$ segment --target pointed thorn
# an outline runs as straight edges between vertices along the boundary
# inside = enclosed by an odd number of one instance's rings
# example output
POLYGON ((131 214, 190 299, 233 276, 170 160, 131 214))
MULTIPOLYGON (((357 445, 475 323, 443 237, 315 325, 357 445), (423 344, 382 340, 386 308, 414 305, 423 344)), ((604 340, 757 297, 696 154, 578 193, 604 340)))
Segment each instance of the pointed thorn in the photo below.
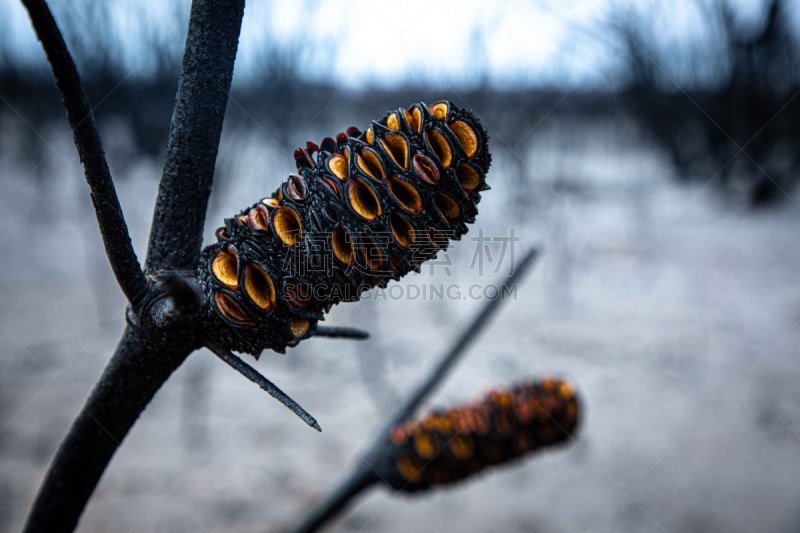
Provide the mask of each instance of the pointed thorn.
POLYGON ((255 369, 227 349, 211 344, 206 344, 207 348, 211 351, 224 362, 236 370, 245 377, 257 385, 288 408, 311 427, 321 432, 321 427, 314 417, 309 414, 305 409, 268 379, 262 375, 255 369))
POLYGON ((369 332, 355 328, 345 327, 335 327, 317 326, 314 336, 334 338, 345 338, 359 340, 364 340, 370 337, 369 332))

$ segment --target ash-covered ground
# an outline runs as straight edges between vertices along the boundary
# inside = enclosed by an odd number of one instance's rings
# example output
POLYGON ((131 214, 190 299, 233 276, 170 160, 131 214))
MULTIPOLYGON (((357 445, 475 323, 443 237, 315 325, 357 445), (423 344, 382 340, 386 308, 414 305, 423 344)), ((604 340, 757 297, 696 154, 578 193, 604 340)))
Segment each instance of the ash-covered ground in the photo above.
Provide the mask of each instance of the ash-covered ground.
MULTIPOLYGON (((480 287, 494 283, 530 245, 542 247, 540 262, 431 403, 443 406, 478 396, 489 387, 544 374, 566 375, 574 381, 586 406, 578 441, 449 489, 410 499, 379 489, 360 500, 331 528, 336 531, 439 532, 797 531, 800 527, 800 360, 800 288, 798 284, 800 216, 796 197, 770 209, 749 211, 721 201, 711 172, 689 186, 675 180, 663 155, 620 124, 562 125, 550 120, 516 153, 499 135, 493 138, 494 163, 476 226, 430 268, 363 302, 336 306, 327 322, 368 329, 373 337, 365 342, 312 339, 282 356, 266 352, 256 366, 308 408, 324 427, 319 435, 207 352, 194 353, 147 409, 113 461, 81 521, 82 532, 252 532, 286 530, 352 467, 373 429, 460 332, 479 305, 480 287)), ((19 120, 5 114, 0 139, 0 290, 0 531, 19 531, 51 456, 111 354, 124 326, 124 302, 105 260, 91 207, 69 133, 60 123, 42 133, 40 163, 20 160, 19 120)), ((253 126, 226 128, 206 231, 206 243, 224 217, 270 193, 292 168, 291 152, 278 149, 266 131, 253 126)), ((126 128, 106 123, 103 133, 137 250, 142 258, 161 166, 126 151, 126 128)))

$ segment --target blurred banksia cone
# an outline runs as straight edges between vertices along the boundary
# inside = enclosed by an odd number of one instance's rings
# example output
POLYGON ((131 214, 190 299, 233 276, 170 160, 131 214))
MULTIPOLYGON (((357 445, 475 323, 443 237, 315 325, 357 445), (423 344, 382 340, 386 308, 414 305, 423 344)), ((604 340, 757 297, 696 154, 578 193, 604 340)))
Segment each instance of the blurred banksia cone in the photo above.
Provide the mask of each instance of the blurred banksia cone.
POLYGON ((495 465, 501 464, 546 447, 564 443, 577 428, 579 417, 579 402, 570 382, 553 378, 547 378, 540 381, 516 386, 507 390, 493 391, 477 402, 441 411, 434 411, 421 420, 409 422, 392 428, 391 443, 394 448, 380 470, 382 480, 397 490, 408 492, 422 491, 438 485, 445 485, 461 480, 495 465))
POLYGON ((205 249, 197 272, 208 307, 205 335, 227 349, 258 354, 267 347, 279 352, 314 333, 316 324, 333 303, 357 300, 363 291, 399 278, 431 258, 452 239, 459 239, 467 230, 466 223, 473 223, 491 160, 487 133, 473 113, 444 101, 428 106, 420 102, 388 113, 382 120, 373 122, 363 133, 355 128, 294 151, 297 169, 274 193, 229 219, 216 232, 218 242, 205 249))

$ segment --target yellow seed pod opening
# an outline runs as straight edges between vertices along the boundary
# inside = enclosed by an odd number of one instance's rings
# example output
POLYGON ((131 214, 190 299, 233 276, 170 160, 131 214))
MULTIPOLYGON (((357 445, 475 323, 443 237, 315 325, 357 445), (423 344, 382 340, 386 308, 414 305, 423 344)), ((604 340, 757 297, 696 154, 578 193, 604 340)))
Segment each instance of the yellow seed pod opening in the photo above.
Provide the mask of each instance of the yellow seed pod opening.
POLYGON ((573 398, 574 394, 574 388, 571 382, 567 380, 563 380, 558 387, 558 391, 560 396, 565 399, 573 398))
POLYGON ((473 128, 463 121, 457 120, 450 124, 450 128, 456 136, 465 152, 468 157, 474 156, 478 149, 479 144, 477 135, 473 128))
POLYGON ((365 135, 365 137, 368 144, 373 144, 374 142, 374 133, 372 127, 370 127, 366 130, 365 135))
POLYGON ((287 206, 282 206, 276 212, 273 219, 273 228, 275 233, 285 245, 290 246, 298 242, 302 236, 302 223, 297 213, 292 209, 287 206))
POLYGON ((433 129, 426 133, 427 140, 441 164, 443 168, 448 169, 452 162, 452 150, 448 141, 440 131, 433 129))
POLYGON ((559 385, 559 381, 553 377, 549 376, 544 378, 543 377, 541 384, 543 389, 548 392, 553 392, 559 385))
POLYGON ((290 331, 292 335, 296 338, 301 338, 305 336, 308 332, 311 324, 309 319, 299 316, 295 316, 290 319, 290 331))
POLYGON ((222 283, 229 288, 236 289, 238 285, 238 257, 233 249, 226 249, 219 252, 212 262, 212 271, 215 277, 222 283))
POLYGON ((377 195, 365 181, 358 178, 353 178, 348 181, 347 191, 351 207, 358 215, 367 220, 373 220, 382 214, 382 208, 377 195))
POLYGON ((352 240, 346 232, 346 231, 341 228, 337 228, 332 232, 331 239, 331 246, 335 257, 341 262, 348 265, 353 264, 355 257, 355 253, 352 240))
POLYGON ((372 149, 365 149, 359 154, 357 154, 357 163, 360 169, 371 177, 380 181, 386 178, 384 172, 379 156, 372 149))
POLYGON ((471 439, 465 436, 456 436, 450 441, 449 446, 450 450, 453 454, 456 457, 463 460, 470 458, 473 452, 473 447, 471 439))
MULTIPOLYGON (((495 401, 497 405, 505 409, 510 408, 513 404, 513 397, 510 392, 506 391, 499 391, 494 397, 495 401)), ((546 384, 544 387, 546 391, 546 384)))
POLYGON ((420 213, 423 208, 423 202, 420 194, 412 184, 392 175, 387 182, 390 193, 403 209, 415 215, 420 213))
POLYGON ((399 130, 400 128, 399 121, 396 113, 391 113, 387 119, 386 125, 389 129, 394 130, 399 130))
POLYGON ((248 326, 255 326, 255 323, 239 305, 235 301, 232 297, 220 291, 214 291, 214 299, 216 308, 228 319, 235 323, 248 326))
POLYGON ((272 197, 268 197, 270 198, 265 198, 260 202, 267 206, 274 208, 276 208, 280 206, 279 202, 276 198, 272 197))
POLYGON ((388 134, 381 140, 381 144, 396 165, 403 169, 407 169, 409 162, 409 145, 405 138, 399 134, 388 134))
POLYGON ((428 459, 432 457, 436 451, 436 447, 432 437, 428 433, 419 432, 414 437, 413 446, 418 455, 424 459, 428 459))
POLYGON ((418 133, 421 131, 422 123, 422 114, 420 108, 417 106, 413 106, 407 110, 404 110, 404 115, 410 127, 413 132, 418 133))
POLYGON ((348 161, 342 154, 336 153, 327 158, 327 166, 331 173, 333 173, 337 178, 342 179, 346 178, 348 174, 348 161))
POLYGON ((415 242, 416 238, 414 229, 410 222, 397 212, 392 212, 390 219, 390 223, 391 231, 395 241, 401 248, 406 249, 415 242))
POLYGON ((435 203, 439 211, 448 223, 451 223, 455 221, 460 217, 461 211, 460 207, 457 202, 447 195, 442 193, 437 193, 435 196, 435 203))
POLYGON ((438 102, 429 106, 429 112, 437 118, 442 119, 446 119, 448 112, 448 104, 445 102, 438 102))
POLYGON ((470 193, 476 189, 480 184, 480 173, 473 166, 463 163, 457 167, 456 172, 459 183, 466 193, 470 193))
POLYGON ((403 456, 397 460, 396 466, 399 473, 406 481, 410 481, 416 479, 420 472, 420 467, 416 465, 412 458, 408 456, 403 456))
POLYGON ((269 275, 259 266, 253 264, 249 264, 245 267, 244 280, 244 284, 246 293, 254 304, 261 309, 267 311, 273 309, 277 303, 277 295, 273 281, 269 275))

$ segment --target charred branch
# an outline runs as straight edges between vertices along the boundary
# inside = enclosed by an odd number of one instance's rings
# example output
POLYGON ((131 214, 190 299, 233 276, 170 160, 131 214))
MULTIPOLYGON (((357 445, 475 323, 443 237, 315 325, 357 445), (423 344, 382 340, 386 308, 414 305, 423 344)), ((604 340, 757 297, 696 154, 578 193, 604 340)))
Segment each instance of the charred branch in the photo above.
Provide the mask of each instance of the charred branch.
POLYGON ((23 0, 38 38, 41 42, 59 89, 77 150, 84 169, 98 223, 108 258, 115 276, 128 301, 135 306, 140 302, 147 290, 148 285, 134 251, 126 224, 85 91, 75 64, 64 40, 61 32, 45 0, 23 0))

